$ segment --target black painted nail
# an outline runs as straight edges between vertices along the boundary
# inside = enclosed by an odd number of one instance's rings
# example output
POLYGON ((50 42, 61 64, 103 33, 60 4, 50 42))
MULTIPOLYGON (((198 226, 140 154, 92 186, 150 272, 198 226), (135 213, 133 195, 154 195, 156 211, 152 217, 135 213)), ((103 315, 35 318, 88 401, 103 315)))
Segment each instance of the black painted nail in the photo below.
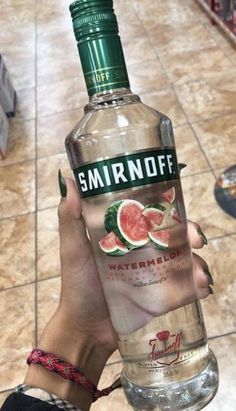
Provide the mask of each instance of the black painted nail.
POLYGON ((209 286, 209 292, 210 294, 214 294, 214 293, 213 289, 209 286))
POLYGON ((203 241, 206 246, 208 243, 208 241, 205 235, 202 231, 200 227, 197 229, 197 231, 199 235, 203 241))
POLYGON ((182 170, 183 169, 188 166, 186 165, 188 164, 183 163, 179 163, 178 165, 180 174, 182 170))
POLYGON ((65 198, 67 195, 67 189, 65 181, 63 176, 62 175, 60 168, 58 171, 58 180, 61 196, 63 198, 65 198))
POLYGON ((213 286, 214 284, 213 278, 210 272, 208 271, 210 270, 205 269, 204 272, 208 279, 208 283, 213 286))

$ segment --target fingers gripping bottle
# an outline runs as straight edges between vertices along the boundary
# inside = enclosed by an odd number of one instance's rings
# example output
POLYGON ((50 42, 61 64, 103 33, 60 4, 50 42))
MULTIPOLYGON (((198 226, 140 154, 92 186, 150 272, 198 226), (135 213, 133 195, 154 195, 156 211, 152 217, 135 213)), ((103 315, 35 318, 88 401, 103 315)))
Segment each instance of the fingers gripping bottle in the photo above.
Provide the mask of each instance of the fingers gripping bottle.
POLYGON ((82 201, 82 208, 113 326, 119 335, 119 348, 123 362, 123 388, 128 401, 136 410, 200 410, 214 397, 218 384, 218 371, 215 356, 209 349, 200 303, 197 299, 194 284, 191 250, 187 236, 186 218, 171 122, 165 115, 143 104, 138 96, 131 92, 112 0, 77 0, 70 7, 74 29, 89 97, 89 102, 85 107, 83 117, 66 139, 66 148, 82 201))

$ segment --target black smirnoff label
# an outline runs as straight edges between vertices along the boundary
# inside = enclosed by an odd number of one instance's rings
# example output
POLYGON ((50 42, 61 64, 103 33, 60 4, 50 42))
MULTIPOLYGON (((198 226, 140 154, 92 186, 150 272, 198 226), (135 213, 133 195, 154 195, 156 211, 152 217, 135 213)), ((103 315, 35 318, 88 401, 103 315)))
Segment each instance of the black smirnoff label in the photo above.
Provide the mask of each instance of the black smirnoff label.
POLYGON ((85 164, 74 170, 74 174, 79 188, 81 198, 86 198, 120 190, 157 183, 170 180, 175 180, 179 179, 179 174, 176 153, 173 148, 168 148, 137 152, 131 154, 118 156, 113 158, 106 159, 92 163, 85 164))

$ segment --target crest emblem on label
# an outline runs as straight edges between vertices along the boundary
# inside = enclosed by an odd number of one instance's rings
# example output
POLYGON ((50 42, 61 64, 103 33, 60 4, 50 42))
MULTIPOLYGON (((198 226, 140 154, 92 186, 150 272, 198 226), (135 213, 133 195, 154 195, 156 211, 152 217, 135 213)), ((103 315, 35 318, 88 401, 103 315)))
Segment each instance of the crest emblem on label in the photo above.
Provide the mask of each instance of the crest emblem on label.
POLYGON ((147 361, 152 362, 156 362, 163 366, 169 366, 177 362, 179 358, 180 354, 180 350, 182 339, 182 332, 177 333, 172 335, 169 330, 160 331, 156 334, 156 338, 148 340, 151 347, 151 351, 147 358, 147 361))

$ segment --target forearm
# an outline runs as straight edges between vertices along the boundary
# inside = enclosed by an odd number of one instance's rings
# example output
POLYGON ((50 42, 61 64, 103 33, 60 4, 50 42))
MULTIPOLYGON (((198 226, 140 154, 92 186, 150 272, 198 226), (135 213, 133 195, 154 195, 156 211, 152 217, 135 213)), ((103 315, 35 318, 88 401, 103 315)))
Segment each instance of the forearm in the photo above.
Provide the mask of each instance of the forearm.
MULTIPOLYGON (((61 313, 57 312, 46 328, 39 342, 38 347, 43 350, 52 353, 77 367, 97 386, 100 377, 110 353, 105 350, 104 347, 99 346, 96 341, 87 335, 78 332, 61 313)), ((92 400, 92 395, 82 387, 75 383, 68 381, 54 373, 47 371, 39 365, 31 364, 25 380, 26 384, 43 389, 58 396, 59 397, 66 400, 79 407, 84 411, 89 410, 92 400)))

